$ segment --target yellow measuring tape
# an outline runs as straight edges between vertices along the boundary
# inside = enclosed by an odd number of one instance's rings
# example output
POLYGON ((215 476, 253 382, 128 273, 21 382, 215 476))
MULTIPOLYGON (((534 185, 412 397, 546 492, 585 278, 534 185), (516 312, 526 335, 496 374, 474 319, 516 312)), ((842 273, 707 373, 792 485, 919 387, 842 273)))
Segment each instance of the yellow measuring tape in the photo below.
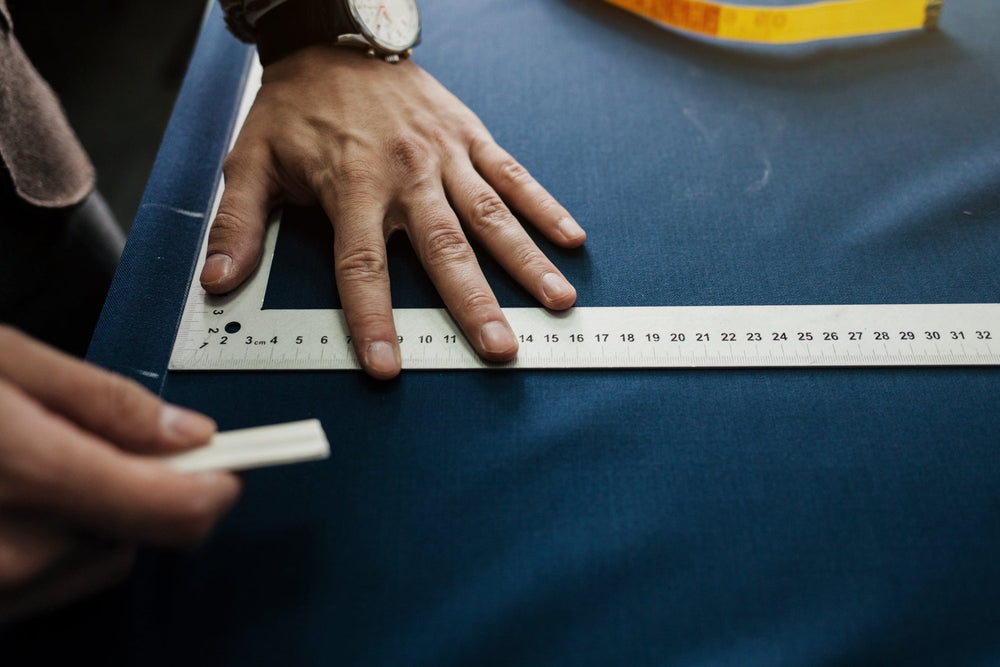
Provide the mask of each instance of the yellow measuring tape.
POLYGON ((943 0, 844 0, 785 6, 754 6, 691 0, 605 0, 610 3, 670 27, 719 39, 775 44, 804 42, 918 29, 936 29, 943 0))

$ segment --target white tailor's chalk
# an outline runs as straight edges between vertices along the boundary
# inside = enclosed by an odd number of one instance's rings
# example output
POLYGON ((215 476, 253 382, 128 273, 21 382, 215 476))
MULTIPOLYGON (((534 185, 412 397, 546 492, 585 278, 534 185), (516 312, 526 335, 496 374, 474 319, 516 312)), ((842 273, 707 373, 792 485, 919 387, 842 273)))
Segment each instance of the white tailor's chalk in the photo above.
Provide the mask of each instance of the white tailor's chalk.
POLYGON ((329 457, 329 444, 319 420, 312 419, 294 422, 236 430, 216 434, 209 444, 198 449, 162 458, 165 463, 176 470, 183 472, 215 470, 238 470, 323 459, 329 457))

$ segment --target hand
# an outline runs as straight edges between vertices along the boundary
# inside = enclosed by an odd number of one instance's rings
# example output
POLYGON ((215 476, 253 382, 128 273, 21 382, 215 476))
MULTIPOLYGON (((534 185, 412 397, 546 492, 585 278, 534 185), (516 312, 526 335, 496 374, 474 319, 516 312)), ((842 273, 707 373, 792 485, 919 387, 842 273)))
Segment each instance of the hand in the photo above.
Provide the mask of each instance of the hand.
POLYGON ((123 576, 130 567, 135 543, 146 542, 167 545, 188 545, 203 539, 220 516, 236 501, 241 483, 231 473, 181 474, 143 455, 169 454, 208 442, 216 427, 207 417, 166 404, 137 384, 53 350, 8 327, 0 326, 0 622, 43 610, 91 593, 123 576))
POLYGON ((568 248, 582 244, 586 235, 569 213, 496 143, 474 113, 411 60, 392 65, 344 47, 312 46, 290 54, 265 68, 261 88, 234 147, 224 164, 225 190, 208 240, 208 256, 200 281, 209 293, 227 293, 247 278, 258 262, 268 213, 282 203, 322 205, 335 230, 335 273, 347 323, 361 364, 375 378, 391 378, 400 371, 399 349, 392 317, 385 242, 390 234, 404 229, 443 300, 477 352, 488 360, 508 360, 516 355, 517 340, 484 277, 465 234, 477 239, 517 281, 549 309, 566 309, 575 302, 576 291, 531 240, 507 206, 517 209, 553 242, 568 248))

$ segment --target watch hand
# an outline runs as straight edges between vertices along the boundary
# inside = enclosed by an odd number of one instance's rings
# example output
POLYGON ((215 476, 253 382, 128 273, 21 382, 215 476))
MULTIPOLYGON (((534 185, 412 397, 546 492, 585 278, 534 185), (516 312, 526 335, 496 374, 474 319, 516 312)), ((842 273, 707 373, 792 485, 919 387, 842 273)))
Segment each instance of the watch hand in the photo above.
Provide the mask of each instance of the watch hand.
POLYGON ((386 2, 382 2, 380 5, 378 14, 377 18, 380 17, 384 14, 388 22, 392 23, 392 18, 388 10, 386 2))

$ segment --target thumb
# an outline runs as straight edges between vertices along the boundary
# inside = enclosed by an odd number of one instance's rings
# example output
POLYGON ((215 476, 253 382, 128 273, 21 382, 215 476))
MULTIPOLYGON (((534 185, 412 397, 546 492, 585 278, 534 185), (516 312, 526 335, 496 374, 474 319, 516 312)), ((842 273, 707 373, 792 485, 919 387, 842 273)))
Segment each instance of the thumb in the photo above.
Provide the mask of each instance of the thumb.
POLYGON ((0 382, 0 440, 7 455, 3 460, 3 511, 12 506, 61 518, 87 531, 125 541, 149 541, 162 544, 192 544, 204 538, 221 517, 236 501, 242 488, 239 478, 229 473, 177 473, 160 461, 124 452, 92 432, 54 414, 29 396, 5 382, 0 382))
POLYGON ((98 434, 125 448, 138 452, 161 453, 179 450, 206 443, 215 431, 214 422, 206 417, 182 408, 164 403, 161 399, 133 381, 64 354, 9 328, 0 326, 0 391, 5 387, 5 379, 56 413, 67 417, 87 430, 98 434))
POLYGON ((258 164, 249 159, 246 153, 239 153, 234 150, 226 159, 224 165, 225 186, 216 215, 209 234, 206 261, 200 277, 201 284, 208 292, 218 294, 229 292, 239 286, 252 272, 259 261, 266 225, 274 199, 274 192, 264 171, 251 165, 258 164))

